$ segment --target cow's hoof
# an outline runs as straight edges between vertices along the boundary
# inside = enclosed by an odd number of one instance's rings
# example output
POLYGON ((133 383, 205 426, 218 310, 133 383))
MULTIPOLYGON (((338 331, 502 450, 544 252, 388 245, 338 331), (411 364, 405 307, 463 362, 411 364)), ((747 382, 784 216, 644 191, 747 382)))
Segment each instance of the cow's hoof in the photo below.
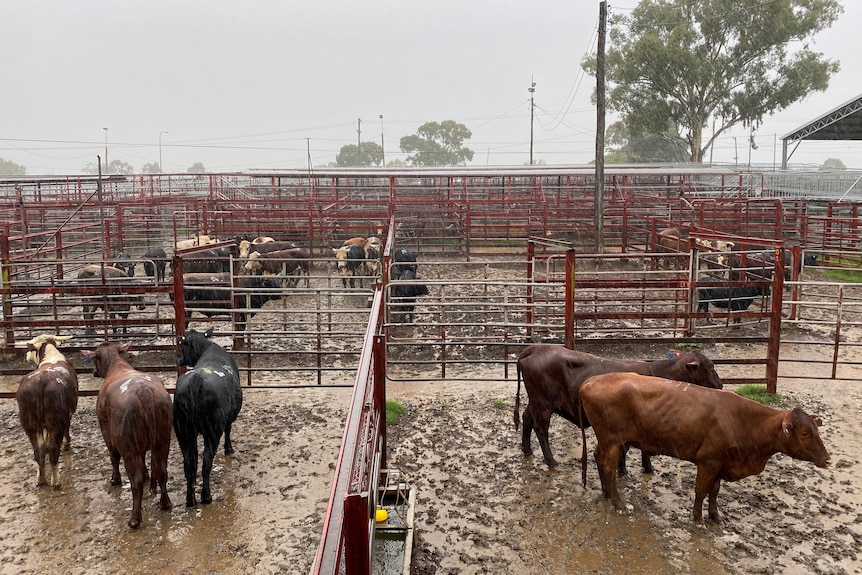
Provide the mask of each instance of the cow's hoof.
POLYGON ((128 522, 128 526, 133 529, 138 529, 140 526, 141 522, 138 520, 129 520, 128 522))
POLYGON ((186 503, 186 508, 193 507, 196 505, 196 500, 193 498, 189 499, 187 498, 186 503))

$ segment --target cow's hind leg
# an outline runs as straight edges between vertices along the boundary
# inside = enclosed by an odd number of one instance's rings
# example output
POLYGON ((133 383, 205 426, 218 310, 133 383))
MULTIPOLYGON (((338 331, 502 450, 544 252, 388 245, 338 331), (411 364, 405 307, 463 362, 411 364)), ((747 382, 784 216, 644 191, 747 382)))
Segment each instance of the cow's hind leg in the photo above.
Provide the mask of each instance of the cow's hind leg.
POLYGON ((613 505, 620 512, 624 513, 626 510, 625 504, 617 489, 616 478, 616 473, 622 446, 618 444, 613 444, 606 448, 602 446, 601 440, 598 440, 595 452, 595 458, 597 465, 603 493, 606 498, 610 498, 613 505))
POLYGON ((534 418, 529 403, 522 415, 522 451, 525 456, 533 455, 533 451, 531 445, 531 436, 533 432, 534 424, 534 418))
POLYGON ((120 454, 119 452, 112 448, 109 448, 109 453, 111 461, 112 469, 112 473, 110 481, 110 484, 114 486, 119 485, 122 483, 119 470, 120 454))
POLYGON ((229 421, 225 424, 224 439, 224 456, 231 455, 234 453, 234 449, 232 445, 231 436, 232 423, 229 421))
MULTIPOLYGON (((177 434, 177 440, 182 454, 184 474, 186 481, 186 507, 192 507, 196 505, 195 488, 195 483, 198 465, 198 452, 197 437, 196 433, 183 433, 181 432, 177 434)), ((176 431, 182 428, 175 428, 176 431)))
POLYGON ((151 454, 151 468, 152 473, 151 484, 151 493, 155 494, 155 484, 158 483, 160 494, 159 508, 163 510, 169 510, 173 506, 167 491, 167 471, 170 439, 168 436, 168 441, 154 447, 151 454))
POLYGON ((204 434, 204 451, 202 469, 202 486, 201 499, 202 503, 207 504, 212 502, 212 498, 210 486, 210 476, 213 464, 214 458, 221 436, 220 432, 210 430, 204 434))
POLYGON ((720 487, 720 481, 716 470, 710 469, 702 465, 698 465, 696 478, 695 491, 695 499, 693 511, 693 518, 696 523, 702 523, 702 508, 704 499, 709 495, 708 513, 710 518, 719 524, 722 520, 717 508, 717 497, 720 487))
POLYGON ((128 523, 129 527, 135 529, 141 525, 142 519, 142 505, 144 485, 144 463, 145 452, 138 454, 131 454, 123 457, 125 468, 130 481, 133 501, 132 509, 128 523))
POLYGON ((551 468, 556 467, 557 463, 553 456, 550 446, 549 441, 550 414, 541 413, 537 414, 534 413, 535 430, 546 464, 551 468))

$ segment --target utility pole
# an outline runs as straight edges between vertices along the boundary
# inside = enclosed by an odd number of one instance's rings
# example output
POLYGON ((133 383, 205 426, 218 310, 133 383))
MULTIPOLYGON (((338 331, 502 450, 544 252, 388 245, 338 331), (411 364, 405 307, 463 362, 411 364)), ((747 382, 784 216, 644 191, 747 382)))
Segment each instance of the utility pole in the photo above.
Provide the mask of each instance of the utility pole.
POLYGON ((357 138, 358 158, 357 162, 360 167, 362 164, 361 149, 361 122, 362 122, 361 118, 358 118, 357 125, 357 138))
POLYGON ((159 136, 159 170, 161 174, 165 172, 162 161, 162 135, 170 133, 167 131, 160 131, 159 136))
POLYGON ((108 129, 109 128, 105 127, 103 129, 105 133, 105 174, 109 174, 108 161, 108 129))
POLYGON ((536 83, 531 79, 531 87, 527 89, 530 94, 530 149, 529 162, 532 167, 533 164, 533 160, 534 124, 534 94, 536 83))
POLYGON ((384 114, 380 114, 379 116, 381 124, 381 145, 382 163, 382 167, 385 167, 385 157, 384 138, 383 115, 384 114))
POLYGON ((599 5, 600 12, 596 64, 596 72, 597 84, 596 93, 597 111, 595 157, 596 166, 595 175, 595 211, 594 220, 596 232, 595 245, 596 253, 602 253, 604 244, 603 213, 604 173, 604 147, 605 125, 605 44, 607 13, 606 1, 601 1, 599 5))

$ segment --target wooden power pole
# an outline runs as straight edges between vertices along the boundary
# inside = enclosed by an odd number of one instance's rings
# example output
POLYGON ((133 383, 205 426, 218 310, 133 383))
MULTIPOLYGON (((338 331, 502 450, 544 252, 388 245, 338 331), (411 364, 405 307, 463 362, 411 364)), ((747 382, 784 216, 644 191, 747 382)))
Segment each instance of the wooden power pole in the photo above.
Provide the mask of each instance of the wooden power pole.
POLYGON ((600 12, 596 64, 596 75, 597 81, 596 98, 597 104, 595 174, 595 236, 596 240, 595 253, 602 253, 604 245, 603 212, 604 178, 604 149, 605 127, 605 45, 607 10, 606 1, 600 1, 599 6, 600 12))

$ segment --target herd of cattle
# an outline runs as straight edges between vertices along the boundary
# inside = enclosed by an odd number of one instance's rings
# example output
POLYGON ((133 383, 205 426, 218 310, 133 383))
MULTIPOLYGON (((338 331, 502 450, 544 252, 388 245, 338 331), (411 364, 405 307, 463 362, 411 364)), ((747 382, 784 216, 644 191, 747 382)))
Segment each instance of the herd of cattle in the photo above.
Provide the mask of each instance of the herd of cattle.
MULTIPOLYGON (((308 250, 291 241, 279 241, 269 237, 259 237, 251 240, 237 239, 234 246, 203 235, 176 243, 174 253, 181 255, 186 326, 195 310, 209 317, 236 308, 230 289, 235 286, 250 294, 247 307, 238 311, 238 326, 241 331, 252 314, 270 300, 280 298, 282 288, 296 287, 304 281, 305 287, 309 287, 314 260, 308 250), (231 256, 237 254, 241 264, 237 282, 232 281, 231 256)), ((76 277, 79 285, 100 285, 108 279, 108 297, 83 297, 83 312, 87 333, 93 333, 93 320, 97 310, 104 309, 109 318, 127 318, 132 308, 145 309, 143 296, 124 293, 122 279, 135 276, 136 260, 123 252, 114 255, 112 267, 92 264, 81 269, 76 277)), ((378 278, 382 270, 383 242, 378 236, 366 238, 355 237, 345 240, 342 246, 333 249, 333 262, 344 287, 364 287, 364 278, 378 278)), ((389 294, 393 322, 412 322, 417 297, 429 294, 428 287, 418 282, 416 254, 404 248, 398 248, 392 252, 391 280, 396 280, 389 294)), ((145 274, 154 281, 162 283, 168 274, 173 274, 173 261, 161 246, 148 249, 140 259, 145 274)))
MULTIPOLYGON (((765 246, 724 240, 688 237, 682 229, 673 227, 662 230, 656 233, 654 251, 673 255, 660 257, 659 262, 670 267, 685 267, 692 247, 706 256, 701 259, 708 271, 699 278, 705 284, 698 289, 698 312, 708 312, 709 305, 732 311, 743 311, 749 308, 758 298, 768 296, 775 266, 774 249, 765 246)), ((794 260, 792 252, 785 250, 783 265, 785 282, 800 273, 803 267, 816 266, 818 262, 815 254, 805 254, 803 258, 794 260)), ((738 316, 733 322, 740 322, 738 316)))
MULTIPOLYGON (((626 475, 625 456, 630 446, 641 450, 643 472, 652 472, 651 455, 668 455, 697 464, 693 518, 701 523, 703 500, 708 497, 708 518, 721 522, 716 500, 722 480, 735 481, 761 472, 772 455, 779 452, 824 468, 832 462, 818 433, 820 419, 798 408, 787 410, 770 408, 725 390, 711 360, 698 351, 681 352, 651 362, 605 358, 548 344, 528 345, 517 360, 517 390, 514 409, 515 429, 522 423, 522 452, 531 455, 531 433, 536 432, 547 466, 557 466, 547 437, 552 415, 558 414, 581 428, 583 448, 581 466, 585 486, 587 470, 585 428, 593 426, 597 443, 594 454, 604 495, 623 513, 627 510, 616 486, 616 475, 626 475), (529 402, 520 415, 520 391, 522 378, 529 402)), ((133 504, 128 526, 138 528, 141 524, 144 486, 148 479, 152 496, 160 489, 159 509, 172 508, 166 485, 172 430, 182 454, 187 507, 196 506, 195 486, 198 469, 198 435, 203 436, 204 450, 201 472, 201 503, 212 503, 210 473, 223 435, 225 456, 232 454, 231 428, 241 409, 243 398, 236 363, 221 346, 210 340, 212 329, 203 334, 192 330, 178 338, 178 364, 191 368, 177 379, 173 402, 160 377, 134 369, 123 357, 131 345, 105 342, 81 353, 93 364, 94 376, 104 378, 96 400, 97 419, 112 463, 111 485, 121 484, 119 465, 121 459, 131 485, 133 504), (150 451, 149 467, 144 459, 150 451)), ((31 443, 38 470, 36 484, 60 487, 58 465, 61 446, 70 447, 69 427, 79 399, 77 373, 57 347, 71 336, 39 335, 26 343, 27 359, 38 367, 22 378, 16 395, 21 424, 31 443)))
MULTIPOLYGON (((179 353, 178 364, 191 367, 177 381, 173 402, 163 382, 158 376, 136 370, 123 358, 131 344, 102 343, 94 349, 81 352, 94 367, 94 376, 104 378, 96 399, 97 420, 109 454, 112 469, 110 484, 121 485, 119 465, 122 460, 131 488, 133 503, 128 525, 136 529, 141 525, 144 485, 149 480, 150 493, 155 496, 157 485, 160 491, 159 508, 165 511, 173 506, 167 491, 168 461, 172 430, 182 453, 184 473, 187 485, 186 506, 196 506, 195 488, 198 466, 198 434, 204 438, 201 498, 202 503, 211 503, 210 475, 215 455, 223 434, 225 455, 232 454, 231 428, 242 406, 242 392, 236 363, 222 347, 209 339, 212 334, 211 328, 204 334, 193 330, 178 338, 179 353), (148 451, 150 455, 149 467, 144 459, 148 451)), ((61 446, 70 449, 69 428, 78 403, 78 378, 75 370, 58 349, 59 344, 72 336, 40 335, 21 345, 27 349, 27 360, 37 365, 36 369, 23 377, 16 393, 21 424, 31 443, 38 469, 37 484, 60 488, 58 468, 61 446)))
POLYGON ((761 472, 772 455, 778 452, 825 468, 832 462, 818 433, 821 419, 798 408, 790 410, 774 409, 725 390, 711 360, 697 350, 673 354, 666 359, 648 362, 605 358, 555 345, 542 344, 526 347, 517 360, 518 385, 514 410, 515 429, 519 424, 521 378, 530 400, 522 415, 522 452, 532 455, 531 434, 535 430, 546 463, 550 468, 557 465, 549 445, 548 432, 552 414, 557 414, 580 427, 582 436, 582 478, 585 486, 587 469, 585 428, 592 426, 597 444, 594 452, 603 494, 622 513, 627 509, 617 489, 616 476, 626 474, 625 456, 629 446, 641 449, 644 473, 652 472, 650 455, 667 455, 695 463, 697 467, 693 519, 701 523, 703 501, 708 495, 708 516, 715 522, 722 521, 716 502, 721 480, 736 481, 761 472))

